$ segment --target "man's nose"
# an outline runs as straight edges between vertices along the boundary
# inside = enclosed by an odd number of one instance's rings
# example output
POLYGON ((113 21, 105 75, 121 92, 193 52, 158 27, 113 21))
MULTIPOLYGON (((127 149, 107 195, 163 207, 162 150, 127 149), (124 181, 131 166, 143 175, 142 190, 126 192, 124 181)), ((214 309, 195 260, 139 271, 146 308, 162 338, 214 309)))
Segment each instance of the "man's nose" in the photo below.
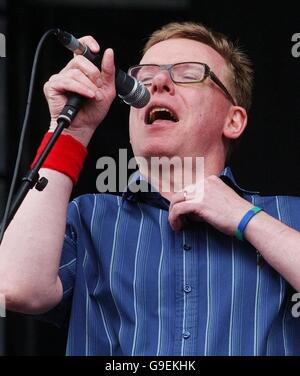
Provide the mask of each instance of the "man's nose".
POLYGON ((174 84, 170 76, 170 74, 168 70, 161 70, 153 77, 151 86, 150 88, 151 94, 152 94, 156 93, 154 92, 161 93, 165 91, 171 94, 171 95, 174 94, 175 88, 174 84))

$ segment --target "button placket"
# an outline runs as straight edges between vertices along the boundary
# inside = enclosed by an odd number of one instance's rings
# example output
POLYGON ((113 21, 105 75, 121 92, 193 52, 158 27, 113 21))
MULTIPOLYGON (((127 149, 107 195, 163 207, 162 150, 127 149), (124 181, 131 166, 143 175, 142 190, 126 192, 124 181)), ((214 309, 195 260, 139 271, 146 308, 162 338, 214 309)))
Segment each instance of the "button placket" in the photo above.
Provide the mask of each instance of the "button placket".
POLYGON ((184 287, 184 292, 186 293, 190 293, 192 291, 192 287, 188 284, 187 283, 184 287))
POLYGON ((183 331, 182 335, 184 339, 188 339, 190 337, 191 333, 187 330, 183 331))
MULTIPOLYGON (((184 263, 184 278, 182 287, 184 296, 185 306, 185 319, 182 332, 182 338, 185 342, 192 336, 190 327, 193 308, 190 303, 191 295, 193 290, 192 286, 193 282, 193 273, 192 271, 194 266, 193 264, 193 252, 191 252, 193 248, 192 246, 193 242, 192 233, 186 229, 183 234, 183 243, 182 247, 184 254, 183 253, 184 263)), ((189 347, 187 343, 185 348, 182 353, 189 352, 189 347)))
POLYGON ((190 245, 186 244, 185 245, 184 243, 183 248, 185 251, 190 251, 192 248, 190 245))

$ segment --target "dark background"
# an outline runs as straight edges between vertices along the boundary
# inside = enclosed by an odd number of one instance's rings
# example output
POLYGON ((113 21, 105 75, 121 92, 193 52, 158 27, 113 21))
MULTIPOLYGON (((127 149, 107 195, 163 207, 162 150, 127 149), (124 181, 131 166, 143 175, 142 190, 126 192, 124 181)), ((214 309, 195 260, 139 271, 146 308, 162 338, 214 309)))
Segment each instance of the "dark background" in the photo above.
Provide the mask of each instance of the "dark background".
MULTIPOLYGON (((29 79, 35 48, 43 33, 50 28, 59 27, 72 33, 77 37, 89 34, 94 36, 103 47, 114 47, 117 64, 124 69, 138 62, 141 56, 140 52, 147 37, 154 29, 168 22, 178 20, 190 20, 202 22, 240 42, 253 61, 255 72, 255 83, 252 108, 247 129, 244 136, 233 155, 230 164, 240 185, 267 194, 300 194, 300 173, 299 169, 300 155, 300 59, 292 56, 292 35, 300 32, 300 5, 290 1, 262 6, 262 1, 234 1, 218 2, 194 0, 160 1, 125 1, 70 0, 66 1, 36 0, 6 2, 1 10, 1 16, 5 19, 7 42, 7 56, 5 62, 5 81, 1 79, 1 86, 6 86, 6 95, 2 102, 6 109, 1 136, 5 141, 5 151, 1 154, 5 164, 2 174, 2 186, 8 187, 15 159, 20 129, 25 110, 29 79)), ((9 355, 64 355, 66 328, 60 329, 10 312, 2 330, 4 352, 9 355)), ((96 159, 105 155, 118 159, 118 148, 128 148, 130 157, 131 151, 128 141, 128 107, 116 99, 104 123, 98 130, 89 148, 90 152, 78 185, 74 191, 74 195, 96 191, 96 177, 100 174, 96 169, 96 159)), ((27 134, 20 176, 23 176, 33 158, 36 149, 48 126, 49 120, 47 105, 42 92, 43 83, 54 73, 61 69, 72 55, 52 37, 47 42, 42 53, 33 100, 29 129, 27 134)), ((3 206, 5 194, 1 198, 3 206)))

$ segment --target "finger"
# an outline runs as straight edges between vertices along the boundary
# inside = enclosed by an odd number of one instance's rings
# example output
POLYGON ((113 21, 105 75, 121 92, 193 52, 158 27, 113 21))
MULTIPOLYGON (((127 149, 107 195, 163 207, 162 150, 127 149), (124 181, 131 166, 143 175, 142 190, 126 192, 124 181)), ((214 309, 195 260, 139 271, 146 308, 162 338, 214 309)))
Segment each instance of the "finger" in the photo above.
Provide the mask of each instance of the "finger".
POLYGON ((64 76, 57 75, 52 77, 44 86, 44 92, 47 98, 49 98, 53 95, 53 91, 56 92, 66 93, 67 92, 73 92, 89 98, 95 98, 95 91, 93 90, 83 82, 77 79, 78 80, 64 76))
POLYGON ((187 197, 187 193, 184 189, 184 191, 178 192, 173 195, 170 203, 170 207, 169 210, 171 210, 175 204, 179 203, 180 202, 186 201, 187 197))
POLYGON ((182 227, 184 222, 183 219, 185 215, 195 212, 195 207, 193 201, 186 201, 184 202, 180 202, 173 205, 169 212, 169 222, 173 230, 176 231, 180 230, 182 227))
POLYGON ((172 196, 171 203, 170 207, 179 202, 191 200, 195 199, 198 195, 199 198, 199 193, 201 192, 200 187, 199 185, 199 188, 196 184, 192 184, 184 187, 185 188, 181 191, 176 193, 172 196))
POLYGON ((170 225, 173 231, 179 231, 183 229, 184 225, 184 220, 183 216, 180 216, 176 218, 171 221, 170 219, 169 221, 170 225))
POLYGON ((115 78, 115 69, 114 58, 114 54, 113 50, 110 48, 106 50, 105 50, 102 61, 101 69, 102 73, 102 77, 103 83, 112 84, 114 84, 115 78))
POLYGON ((85 36, 78 39, 82 44, 88 46, 93 53, 98 53, 100 51, 100 47, 97 41, 91 36, 85 36))
POLYGON ((99 83, 97 82, 101 80, 101 73, 97 67, 91 62, 83 56, 79 55, 75 57, 62 69, 60 73, 64 73, 69 71, 70 70, 74 69, 78 69, 92 81, 97 85, 99 83))
POLYGON ((97 89, 98 91, 98 86, 97 86, 91 81, 89 77, 88 77, 84 74, 78 69, 72 69, 67 72, 66 73, 66 77, 67 77, 76 81, 80 82, 85 85, 91 90, 96 93, 97 89))

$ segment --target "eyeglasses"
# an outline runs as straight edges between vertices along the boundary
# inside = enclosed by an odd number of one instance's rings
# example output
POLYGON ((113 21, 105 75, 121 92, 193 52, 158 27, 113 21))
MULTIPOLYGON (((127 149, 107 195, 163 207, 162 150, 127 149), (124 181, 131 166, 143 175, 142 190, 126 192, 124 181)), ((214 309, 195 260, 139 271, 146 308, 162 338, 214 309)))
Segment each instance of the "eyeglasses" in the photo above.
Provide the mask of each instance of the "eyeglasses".
POLYGON ((209 76, 213 82, 221 88, 225 95, 230 101, 234 106, 236 103, 232 96, 223 84, 209 67, 207 64, 198 62, 181 62, 183 63, 169 64, 160 65, 154 64, 142 64, 133 66, 128 69, 128 74, 147 86, 152 84, 152 81, 156 74, 158 74, 160 70, 166 70, 168 71, 173 82, 177 84, 187 84, 200 83, 204 81, 209 76))

